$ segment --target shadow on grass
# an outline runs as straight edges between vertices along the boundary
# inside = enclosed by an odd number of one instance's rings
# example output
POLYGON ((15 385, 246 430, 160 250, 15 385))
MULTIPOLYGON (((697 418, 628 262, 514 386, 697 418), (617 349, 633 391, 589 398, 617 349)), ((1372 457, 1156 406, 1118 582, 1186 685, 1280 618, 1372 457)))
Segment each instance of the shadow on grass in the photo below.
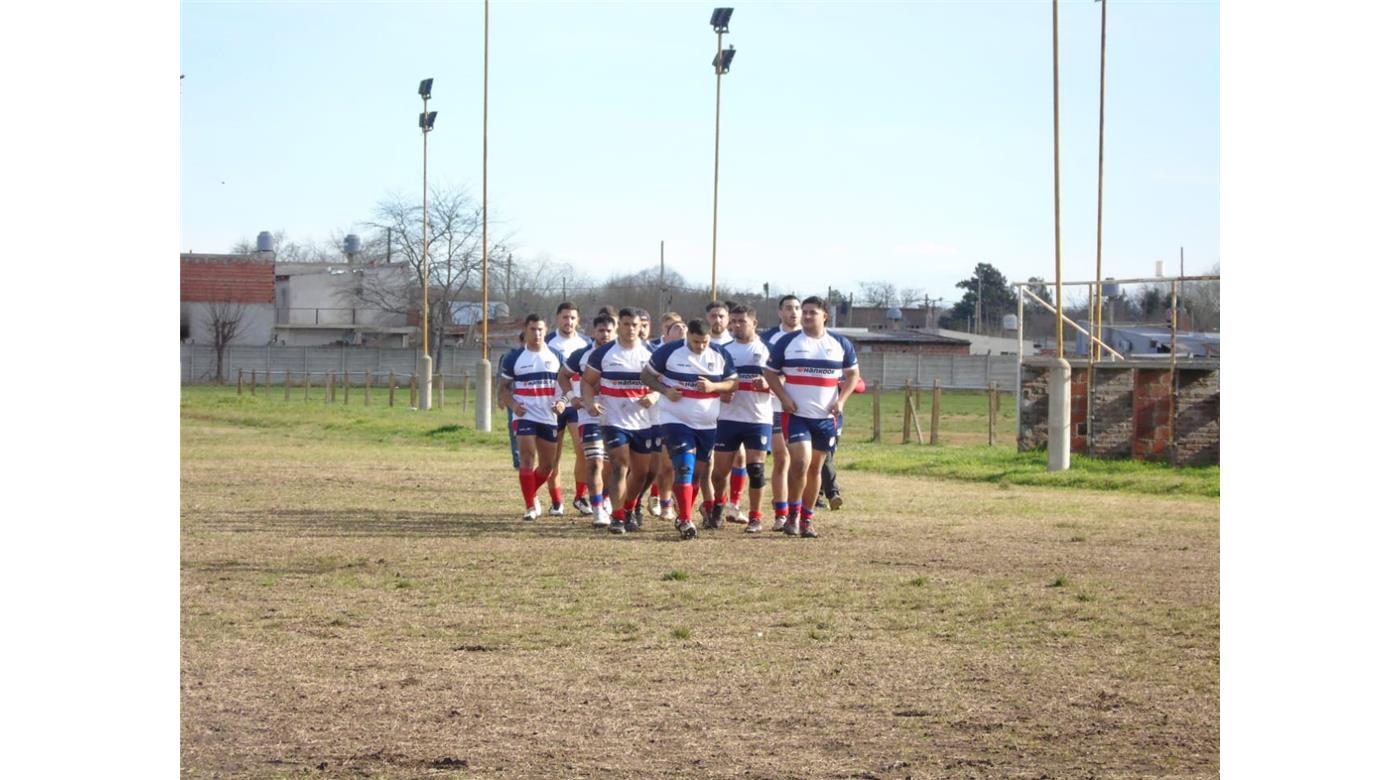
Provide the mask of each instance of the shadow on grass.
POLYGON ((194 521, 201 530, 229 532, 271 532, 290 536, 331 537, 473 538, 478 537, 569 537, 599 533, 590 527, 586 517, 543 518, 532 522, 522 521, 518 516, 479 512, 410 512, 358 508, 335 511, 296 509, 250 510, 221 513, 194 521))

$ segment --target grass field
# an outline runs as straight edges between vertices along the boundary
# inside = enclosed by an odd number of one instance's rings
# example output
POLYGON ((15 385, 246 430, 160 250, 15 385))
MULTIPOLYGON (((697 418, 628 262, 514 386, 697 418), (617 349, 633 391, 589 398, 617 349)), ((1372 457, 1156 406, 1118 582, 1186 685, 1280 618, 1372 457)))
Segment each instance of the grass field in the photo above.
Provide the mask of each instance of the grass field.
MULTIPOLYGON (((449 392, 449 408, 420 413, 354 394, 350 405, 282 400, 281 388, 238 397, 232 388, 185 388, 182 406, 182 764, 188 777, 1026 777, 1205 777, 1219 774, 1218 472, 1075 461, 1088 481, 1027 485, 1035 463, 1005 447, 868 445, 868 419, 853 405, 841 451, 846 508, 817 516, 822 538, 746 537, 734 525, 684 544, 653 518, 641 533, 613 538, 568 519, 524 524, 503 433, 477 434, 449 392)), ((948 426, 976 430, 974 393, 963 416, 945 393, 948 426)), ((898 437, 897 404, 886 401, 886 441, 898 437)))

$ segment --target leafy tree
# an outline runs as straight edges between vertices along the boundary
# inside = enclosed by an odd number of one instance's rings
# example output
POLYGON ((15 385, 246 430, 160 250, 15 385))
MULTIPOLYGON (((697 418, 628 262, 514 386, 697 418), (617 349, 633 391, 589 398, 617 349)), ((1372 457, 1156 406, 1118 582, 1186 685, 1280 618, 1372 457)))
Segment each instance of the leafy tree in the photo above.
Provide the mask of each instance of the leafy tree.
POLYGON ((973 276, 959 282, 955 285, 965 291, 962 299, 955 304, 948 314, 940 319, 940 326, 947 328, 965 328, 971 319, 973 332, 987 332, 986 323, 993 322, 999 323, 1004 314, 1015 312, 1016 304, 1015 295, 1003 274, 989 263, 978 263, 975 267, 973 276))

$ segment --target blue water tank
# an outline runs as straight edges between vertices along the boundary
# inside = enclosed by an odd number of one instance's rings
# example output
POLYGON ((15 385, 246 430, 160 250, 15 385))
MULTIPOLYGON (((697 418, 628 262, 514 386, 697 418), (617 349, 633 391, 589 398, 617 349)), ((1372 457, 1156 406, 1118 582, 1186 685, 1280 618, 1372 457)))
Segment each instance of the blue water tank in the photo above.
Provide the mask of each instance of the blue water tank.
POLYGON ((889 307, 886 312, 887 319, 893 321, 902 320, 902 310, 897 307, 889 307))
POLYGON ((1107 298, 1118 298, 1121 293, 1120 285, 1112 282, 1113 277, 1108 277, 1104 282, 1102 289, 1102 295, 1107 298))
POLYGON ((257 235, 256 242, 257 251, 262 252, 269 252, 273 251, 273 239, 272 234, 268 231, 262 231, 257 235))
POLYGON ((344 237, 343 246, 343 250, 346 255, 354 255, 359 253, 361 248, 361 242, 359 236, 355 234, 348 234, 344 237))

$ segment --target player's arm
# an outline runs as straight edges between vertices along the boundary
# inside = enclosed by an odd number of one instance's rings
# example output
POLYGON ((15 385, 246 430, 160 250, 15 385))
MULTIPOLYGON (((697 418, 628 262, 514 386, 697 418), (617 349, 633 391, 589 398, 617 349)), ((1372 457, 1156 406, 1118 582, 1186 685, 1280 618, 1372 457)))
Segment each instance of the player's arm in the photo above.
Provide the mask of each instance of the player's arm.
POLYGON ((859 379, 859 369, 857 365, 844 369, 842 386, 838 395, 831 408, 832 415, 841 415, 845 404, 851 395, 855 392, 859 379))
POLYGON ((649 363, 643 369, 641 373, 641 381, 656 394, 663 395, 673 402, 680 402, 683 397, 678 389, 666 386, 660 381, 660 377, 649 363))
POLYGON ((563 363, 556 377, 556 382, 562 394, 563 399, 566 403, 572 400, 572 376, 574 372, 567 363, 563 363))
POLYGON ((790 414, 796 412, 796 404, 786 392, 782 374, 770 367, 764 367, 764 375, 768 387, 779 400, 782 410, 790 414))
POLYGON ((582 375, 580 387, 584 407, 588 409, 590 413, 596 417, 601 417, 605 412, 596 397, 601 375, 600 370, 590 364, 582 375))

